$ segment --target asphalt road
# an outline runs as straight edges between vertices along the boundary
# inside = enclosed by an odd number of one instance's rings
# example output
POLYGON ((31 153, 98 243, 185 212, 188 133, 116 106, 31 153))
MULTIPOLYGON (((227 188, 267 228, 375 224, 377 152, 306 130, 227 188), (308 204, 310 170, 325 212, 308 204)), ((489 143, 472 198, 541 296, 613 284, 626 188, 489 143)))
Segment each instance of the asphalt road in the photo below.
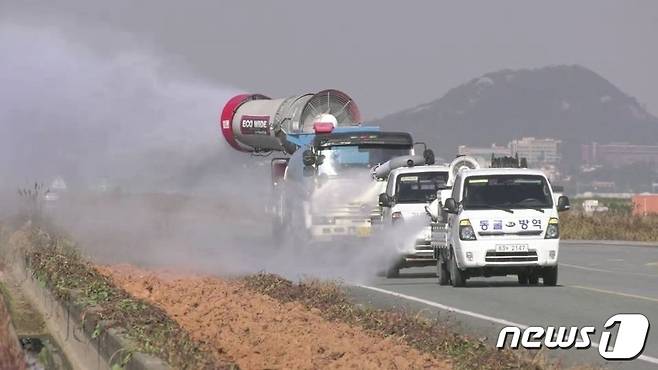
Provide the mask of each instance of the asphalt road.
POLYGON ((83 245, 96 247, 85 252, 105 259, 107 263, 129 262, 148 265, 169 265, 173 263, 200 271, 221 271, 226 274, 254 271, 269 271, 289 277, 304 276, 307 269, 309 275, 338 277, 343 276, 348 280, 368 281, 350 289, 355 298, 364 303, 382 307, 401 306, 421 311, 423 315, 448 320, 458 326, 459 330, 476 337, 485 338, 494 345, 501 328, 508 325, 525 326, 596 326, 597 332, 591 339, 597 343, 606 320, 617 313, 643 313, 653 325, 642 357, 629 362, 604 362, 595 347, 589 350, 562 350, 546 351, 546 355, 554 357, 567 364, 587 363, 602 364, 609 368, 630 369, 658 369, 658 246, 640 246, 629 243, 599 242, 562 242, 558 287, 520 286, 514 277, 472 278, 463 289, 438 285, 434 267, 403 269, 399 278, 362 278, 374 275, 365 266, 369 262, 377 267, 370 254, 350 255, 342 270, 326 258, 312 255, 300 267, 299 256, 295 251, 281 252, 271 245, 269 229, 265 228, 254 231, 253 223, 267 224, 265 216, 251 215, 227 227, 217 227, 216 210, 210 206, 202 212, 192 206, 188 213, 179 211, 172 220, 155 212, 137 223, 133 221, 136 217, 126 217, 125 210, 106 207, 102 218, 97 213, 89 220, 99 225, 82 224, 90 239, 82 237, 83 245), (178 225, 176 232, 171 232, 167 225, 178 225), (181 244, 195 247, 180 248, 181 244), (361 274, 353 274, 361 268, 361 274), (190 235, 199 237, 190 240, 190 235))
MULTIPOLYGON (((506 325, 529 326, 594 326, 598 329, 592 337, 593 342, 599 342, 604 323, 613 315, 619 313, 643 313, 649 320, 650 324, 658 325, 658 247, 589 242, 561 242, 558 287, 530 286, 519 286, 515 277, 469 278, 466 288, 455 288, 448 286, 439 286, 432 267, 402 270, 399 278, 392 279, 378 278, 351 290, 357 300, 381 307, 401 306, 419 310, 425 315, 448 320, 459 326, 459 330, 494 343, 501 328, 506 325)), ((658 369, 658 329, 651 330, 642 356, 634 360, 617 362, 604 361, 596 348, 585 350, 545 350, 547 355, 566 364, 593 363, 616 369, 658 369)))

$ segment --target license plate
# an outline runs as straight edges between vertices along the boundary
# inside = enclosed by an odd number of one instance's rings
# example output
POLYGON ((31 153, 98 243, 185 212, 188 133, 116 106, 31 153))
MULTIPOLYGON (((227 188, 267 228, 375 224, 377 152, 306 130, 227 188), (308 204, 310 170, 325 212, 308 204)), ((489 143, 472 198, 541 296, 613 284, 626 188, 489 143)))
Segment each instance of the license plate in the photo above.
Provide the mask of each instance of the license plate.
POLYGON ((528 245, 526 244, 498 244, 494 247, 496 248, 496 252, 527 252, 528 250, 528 245))
POLYGON ((356 231, 357 236, 360 237, 369 237, 371 234, 371 228, 369 227, 358 227, 356 231))

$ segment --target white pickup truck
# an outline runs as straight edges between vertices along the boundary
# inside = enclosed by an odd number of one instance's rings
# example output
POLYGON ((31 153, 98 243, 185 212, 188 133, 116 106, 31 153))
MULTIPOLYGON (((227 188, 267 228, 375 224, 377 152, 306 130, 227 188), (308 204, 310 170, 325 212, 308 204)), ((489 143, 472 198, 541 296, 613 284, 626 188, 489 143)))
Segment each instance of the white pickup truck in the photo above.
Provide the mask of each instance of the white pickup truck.
POLYGON ((541 276, 544 285, 553 286, 557 284, 560 228, 558 212, 570 209, 567 196, 554 196, 551 184, 543 172, 522 168, 490 168, 459 171, 455 178, 450 197, 438 203, 448 215, 446 224, 441 224, 441 217, 436 217, 432 227, 433 244, 440 285, 463 286, 469 277, 517 275, 520 284, 537 284, 541 276))
MULTIPOLYGON (((403 167, 392 170, 388 176, 386 183, 386 191, 379 196, 379 204, 382 209, 382 222, 384 228, 392 228, 399 227, 406 219, 408 223, 413 218, 419 225, 426 224, 426 217, 425 206, 434 200, 438 191, 448 188, 449 166, 427 165, 403 167)), ((386 277, 394 277, 398 275, 401 268, 425 266, 430 266, 436 263, 431 242, 431 229, 429 225, 417 232, 409 230, 414 234, 399 240, 391 239, 396 254, 386 270, 386 277)))

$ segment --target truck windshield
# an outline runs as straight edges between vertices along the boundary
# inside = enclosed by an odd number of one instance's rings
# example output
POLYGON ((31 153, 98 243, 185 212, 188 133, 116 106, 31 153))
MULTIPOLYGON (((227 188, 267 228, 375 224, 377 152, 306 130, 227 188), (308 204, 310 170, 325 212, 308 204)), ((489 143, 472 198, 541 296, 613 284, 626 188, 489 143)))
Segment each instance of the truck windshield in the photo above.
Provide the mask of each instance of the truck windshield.
POLYGON ((411 148, 404 146, 397 146, 349 145, 347 146, 337 146, 321 149, 318 153, 321 157, 321 163, 318 167, 318 174, 332 175, 336 175, 346 170, 357 168, 370 168, 376 165, 387 161, 396 156, 407 155, 411 153, 411 148))
POLYGON ((396 203, 421 203, 430 202, 436 199, 436 194, 438 190, 447 189, 446 185, 448 178, 448 171, 442 171, 440 172, 431 172, 409 173, 402 174, 397 177, 396 194, 396 203))
POLYGON ((474 176, 468 177, 465 181, 464 191, 462 203, 464 209, 490 209, 496 207, 509 209, 516 208, 533 208, 537 209, 546 208, 551 208, 553 204, 551 193, 547 181, 543 176, 533 175, 492 175, 488 176, 474 176))

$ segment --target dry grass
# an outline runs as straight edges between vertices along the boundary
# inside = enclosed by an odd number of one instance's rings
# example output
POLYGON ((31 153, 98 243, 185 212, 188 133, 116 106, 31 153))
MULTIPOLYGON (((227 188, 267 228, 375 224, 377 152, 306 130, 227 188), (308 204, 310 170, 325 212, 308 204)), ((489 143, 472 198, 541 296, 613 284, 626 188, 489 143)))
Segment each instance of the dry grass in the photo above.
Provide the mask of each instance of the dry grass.
POLYGON ((565 213, 560 216, 561 230, 561 239, 587 240, 619 240, 653 242, 658 242, 658 216, 650 216, 640 217, 621 212, 609 212, 588 216, 578 213, 565 213))

